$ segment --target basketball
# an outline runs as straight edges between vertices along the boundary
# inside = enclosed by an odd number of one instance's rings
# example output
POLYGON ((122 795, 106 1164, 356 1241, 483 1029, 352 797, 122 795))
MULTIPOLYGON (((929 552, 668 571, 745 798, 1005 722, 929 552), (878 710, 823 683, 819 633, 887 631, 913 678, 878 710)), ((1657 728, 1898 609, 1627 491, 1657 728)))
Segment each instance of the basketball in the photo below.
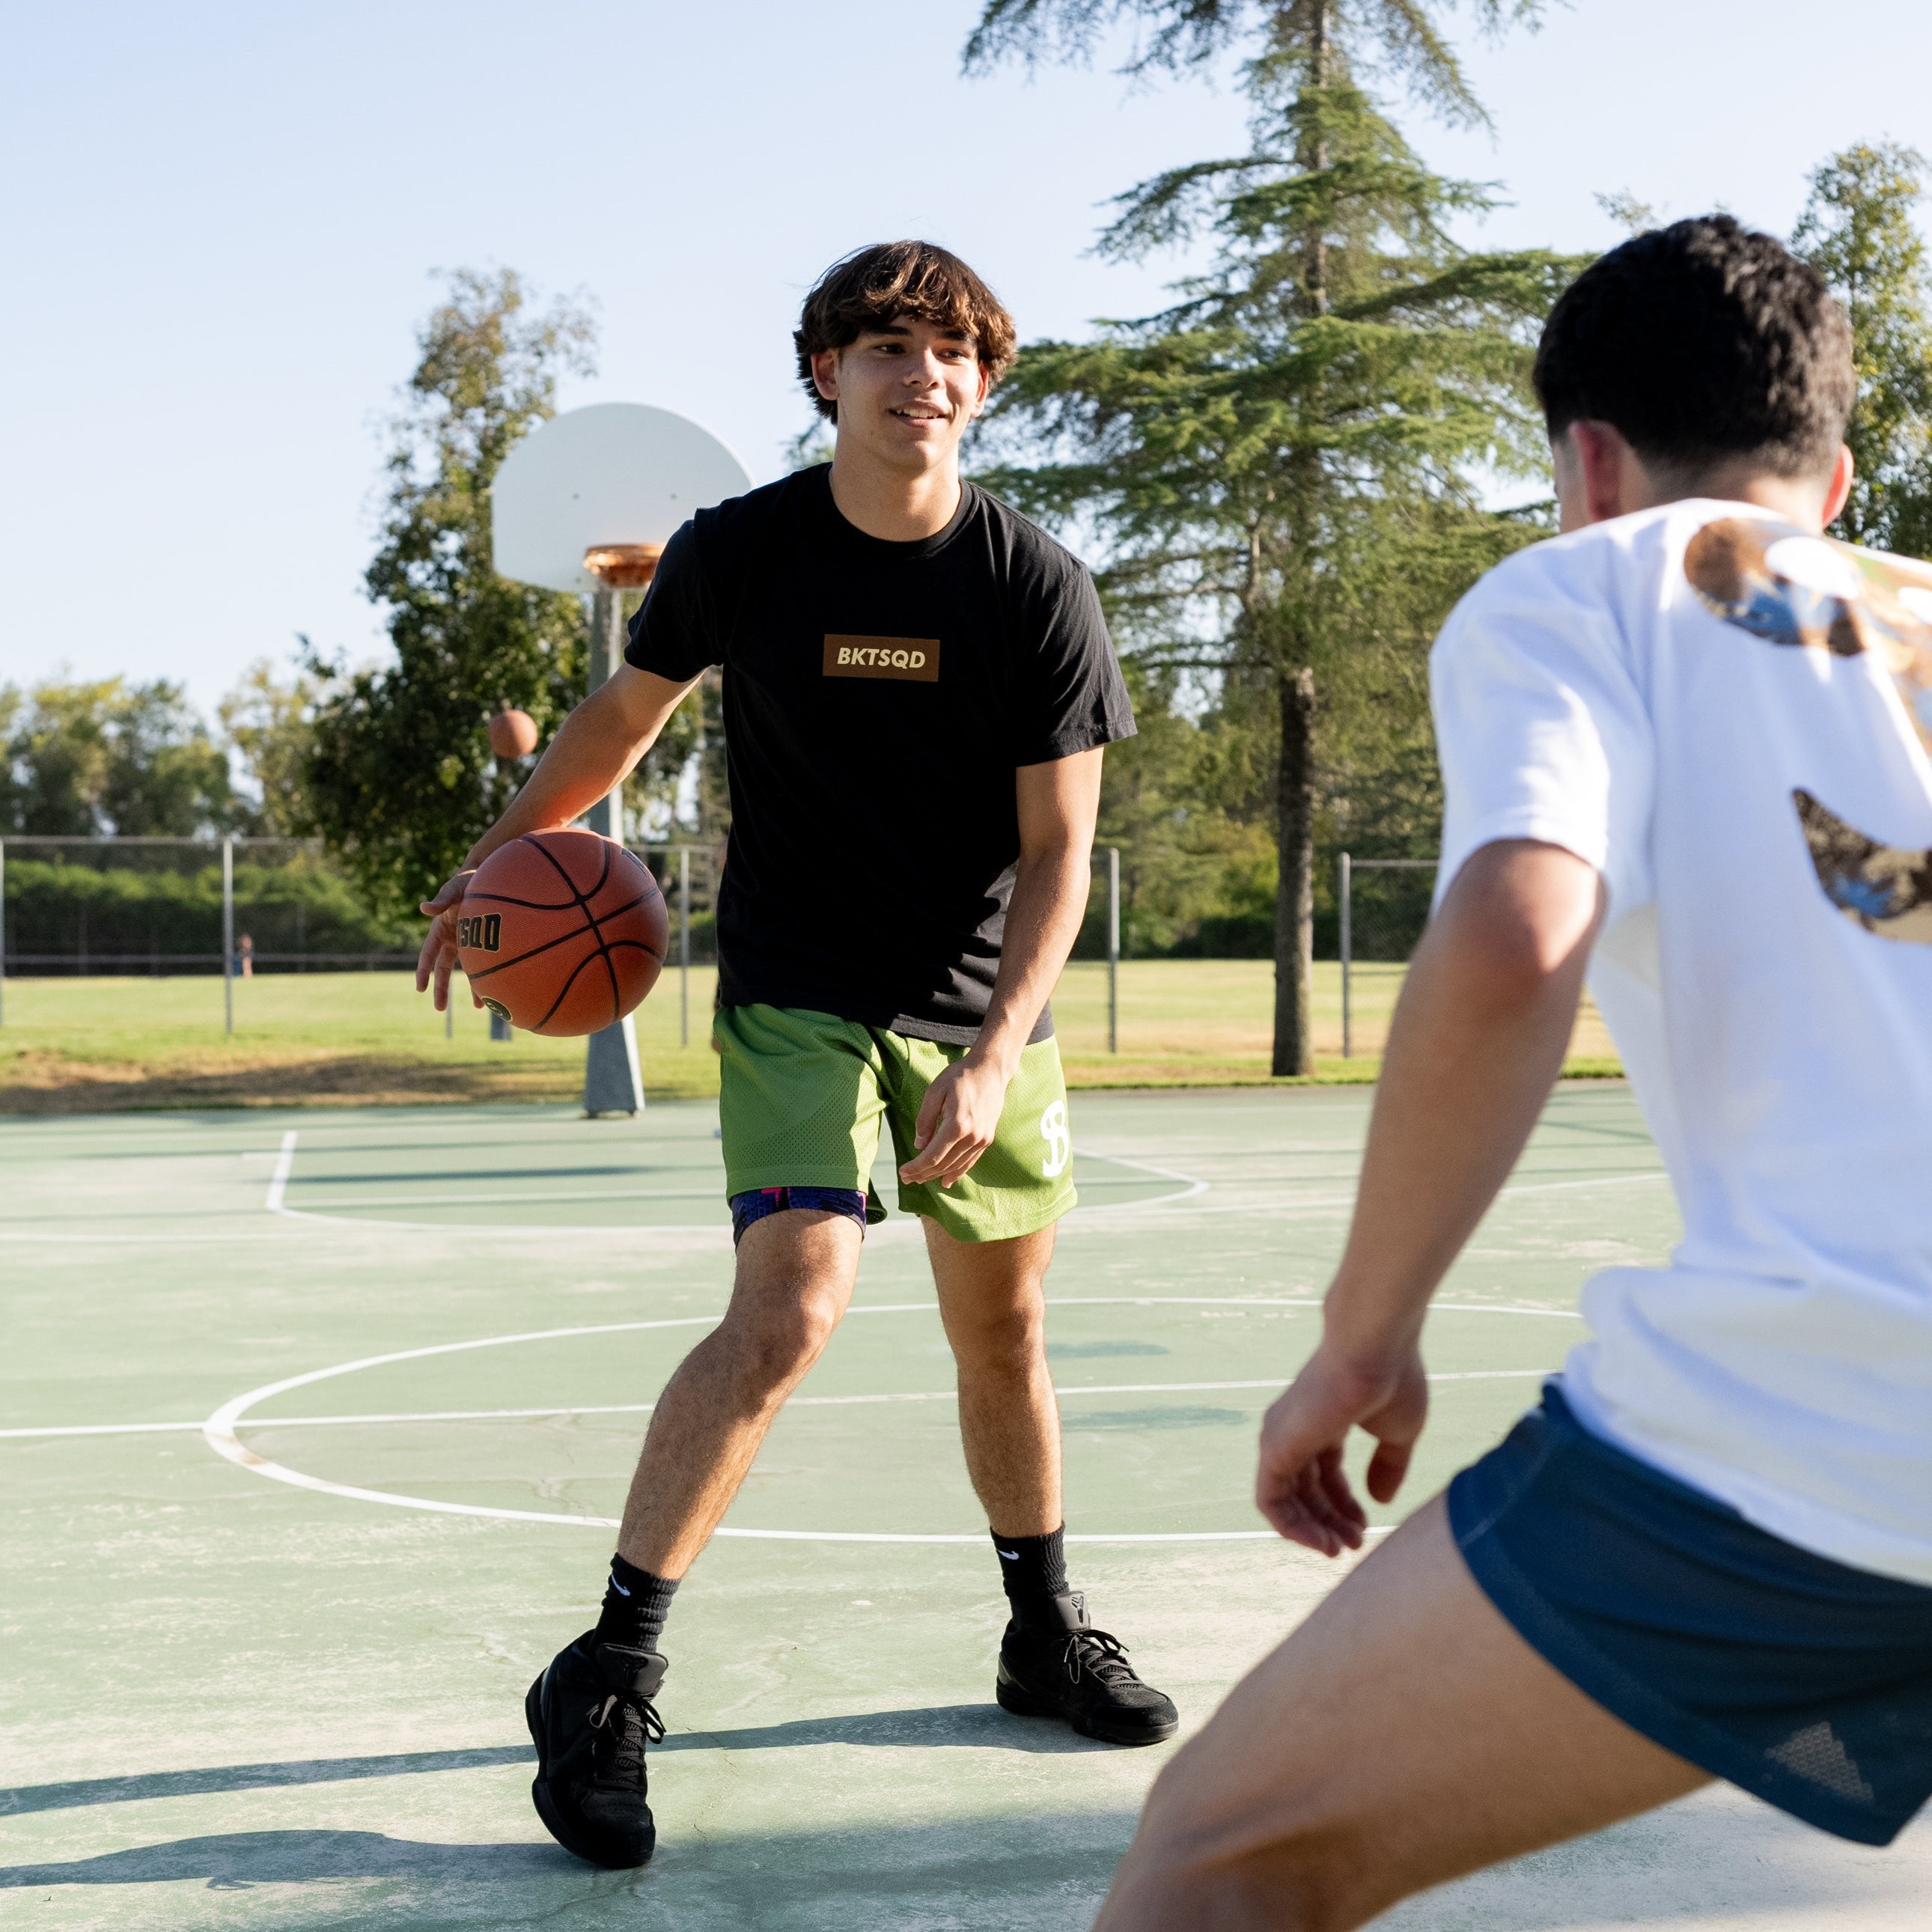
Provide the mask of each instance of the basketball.
POLYGON ((656 983, 667 954, 668 915, 662 892, 648 868, 623 846, 587 830, 566 830, 524 835, 490 855, 472 878, 459 910, 458 951, 462 968, 487 1008, 524 1030, 554 1038, 596 1033, 634 1010, 656 983))
POLYGON ((490 717, 488 729, 488 740, 493 754, 500 760, 515 760, 526 757, 535 748, 538 741, 537 727, 528 713, 518 709, 507 708, 490 717))

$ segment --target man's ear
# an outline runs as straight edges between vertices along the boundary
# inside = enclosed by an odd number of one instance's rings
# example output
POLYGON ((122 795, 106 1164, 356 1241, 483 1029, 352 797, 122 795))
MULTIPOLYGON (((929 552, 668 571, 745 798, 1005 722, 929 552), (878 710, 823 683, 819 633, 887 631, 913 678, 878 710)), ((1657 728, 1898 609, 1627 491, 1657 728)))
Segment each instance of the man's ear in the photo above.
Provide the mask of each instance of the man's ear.
POLYGON ((1564 434, 1568 439, 1588 523, 1610 520, 1646 505, 1650 493, 1643 489, 1641 466, 1624 436, 1611 424, 1592 420, 1573 421, 1564 434))
POLYGON ((1840 444, 1822 511, 1822 524, 1827 527, 1836 520, 1845 508, 1856 475, 1855 459, 1848 446, 1840 444))
POLYGON ((976 418, 985 410, 992 384, 991 374, 986 364, 975 358, 978 380, 976 398, 970 413, 971 418, 976 418))
POLYGON ((814 382, 820 395, 827 400, 836 403, 838 399, 837 373, 841 351, 835 349, 816 352, 811 358, 811 364, 814 382))

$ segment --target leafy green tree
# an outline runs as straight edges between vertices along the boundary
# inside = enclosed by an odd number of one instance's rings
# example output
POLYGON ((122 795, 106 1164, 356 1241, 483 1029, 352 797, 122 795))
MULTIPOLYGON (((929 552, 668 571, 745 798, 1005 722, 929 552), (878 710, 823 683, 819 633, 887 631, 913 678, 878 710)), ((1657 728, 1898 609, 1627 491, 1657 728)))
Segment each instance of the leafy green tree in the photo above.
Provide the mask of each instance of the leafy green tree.
POLYGON ((314 677, 298 669, 286 681, 278 676, 272 664, 265 658, 253 664, 217 707, 224 736, 238 753, 255 798, 244 805, 237 819, 250 834, 275 837, 299 836, 310 820, 307 773, 313 752, 314 706, 319 689, 314 677))
POLYGON ((1847 436, 1858 469, 1851 497, 1834 531, 1854 542, 1922 557, 1932 554, 1932 315, 1926 247, 1912 217, 1924 194, 1928 162, 1916 150, 1894 143, 1858 144, 1832 157, 1810 176, 1811 194, 1793 236, 1793 246, 1820 271, 1846 306, 1852 326, 1859 397, 1847 436))
POLYGON ((232 809, 226 760, 178 684, 163 679, 137 685, 119 677, 82 683, 48 680, 23 694, 10 687, 0 691, 0 826, 20 835, 83 838, 104 835, 192 836, 226 827, 232 809))
MULTIPOLYGON (((1167 171, 1123 194, 1099 252, 1126 259, 1204 238, 1212 257, 1160 314, 1104 325, 1092 341, 1029 344, 1002 391, 992 422, 1018 453, 988 480, 1037 515, 1096 525, 1107 548, 1106 587, 1131 648, 1223 678, 1273 736, 1276 846, 1274 1072, 1308 1072, 1320 691, 1330 692, 1330 715, 1417 680, 1416 661, 1436 619, 1483 567, 1534 532, 1533 524, 1484 512, 1486 482, 1538 469, 1546 456, 1527 387, 1535 329, 1576 264, 1546 253, 1471 254, 1452 239, 1451 224, 1491 205, 1486 189, 1431 173, 1360 82, 1365 74, 1401 82, 1420 104, 1452 122, 1480 122, 1484 116, 1428 5, 1418 0, 988 0, 966 53, 969 70, 1007 56, 1078 56, 1114 21, 1149 28, 1130 70, 1180 69, 1240 46, 1250 118, 1246 152, 1167 171)), ((1478 23, 1490 30, 1534 15, 1538 0, 1472 0, 1478 23)))
POLYGON ((310 650, 304 669, 324 680, 305 766, 304 826, 321 833, 380 914, 399 912, 438 886, 508 801, 520 774, 494 761, 486 736, 489 716, 506 704, 528 711, 546 738, 583 692, 586 628, 578 601, 499 578, 492 567, 490 526, 491 481, 512 447, 535 423, 552 415, 560 374, 590 370, 592 326, 582 311, 562 302, 538 314, 518 275, 458 272, 419 336, 420 356, 394 430, 380 545, 365 577, 368 596, 386 610, 394 662, 353 671, 310 650))

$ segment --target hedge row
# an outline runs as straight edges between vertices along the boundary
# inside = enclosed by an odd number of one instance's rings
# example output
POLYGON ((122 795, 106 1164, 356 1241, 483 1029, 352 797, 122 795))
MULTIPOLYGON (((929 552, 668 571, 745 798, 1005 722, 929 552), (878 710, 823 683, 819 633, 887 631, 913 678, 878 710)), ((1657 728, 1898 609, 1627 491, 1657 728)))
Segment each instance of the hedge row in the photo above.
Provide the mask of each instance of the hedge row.
MULTIPOLYGON (((220 956, 222 938, 222 886, 219 866, 203 866, 192 872, 96 869, 88 866, 9 859, 5 868, 5 944, 8 958, 64 956, 103 967, 118 958, 138 964, 188 956, 220 956)), ((256 953, 360 954, 412 950, 421 938, 421 926, 382 922, 366 911, 342 877, 314 866, 272 867, 242 862, 235 866, 236 932, 251 938, 256 953)))

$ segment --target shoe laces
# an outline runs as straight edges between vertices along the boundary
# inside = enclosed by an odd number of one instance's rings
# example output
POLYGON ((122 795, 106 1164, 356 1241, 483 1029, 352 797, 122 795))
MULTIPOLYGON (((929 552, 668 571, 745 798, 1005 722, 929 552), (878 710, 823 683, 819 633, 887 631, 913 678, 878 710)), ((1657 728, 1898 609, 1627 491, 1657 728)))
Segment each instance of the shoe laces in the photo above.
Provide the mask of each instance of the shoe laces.
POLYGON ((587 1721, 594 1734, 592 1751, 598 1781, 634 1784, 642 1777, 646 1744, 662 1742, 666 1727, 652 1703, 634 1691, 611 1691, 587 1712, 587 1721))
POLYGON ((1124 1646, 1111 1634, 1096 1629, 1082 1629, 1069 1633, 1063 1652, 1064 1664, 1073 1682, 1078 1682, 1084 1673, 1110 1688, 1140 1681, 1125 1658, 1124 1646))

